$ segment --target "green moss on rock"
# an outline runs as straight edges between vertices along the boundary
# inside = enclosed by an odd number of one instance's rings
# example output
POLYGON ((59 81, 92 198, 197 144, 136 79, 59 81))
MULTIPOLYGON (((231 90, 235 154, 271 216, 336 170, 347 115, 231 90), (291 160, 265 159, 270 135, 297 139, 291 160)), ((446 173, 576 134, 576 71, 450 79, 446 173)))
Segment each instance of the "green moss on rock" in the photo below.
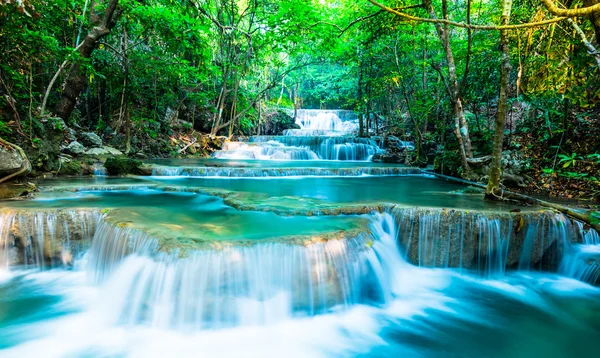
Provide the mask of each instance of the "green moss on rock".
POLYGON ((74 160, 70 160, 72 161, 68 161, 61 163, 60 171, 56 174, 67 175, 81 175, 82 171, 82 164, 80 161, 74 160))
POLYGON ((142 168, 141 170, 142 162, 136 159, 121 157, 109 157, 104 164, 104 165, 109 175, 123 175, 132 174, 137 175, 142 174, 142 168))

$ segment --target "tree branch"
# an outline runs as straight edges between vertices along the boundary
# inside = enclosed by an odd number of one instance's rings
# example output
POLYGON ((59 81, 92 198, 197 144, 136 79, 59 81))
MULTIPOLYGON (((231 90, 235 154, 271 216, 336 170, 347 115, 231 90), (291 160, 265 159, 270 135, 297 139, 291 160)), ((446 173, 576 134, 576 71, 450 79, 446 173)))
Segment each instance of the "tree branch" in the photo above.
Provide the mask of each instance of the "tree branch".
POLYGON ((554 18, 537 22, 509 25, 498 26, 492 25, 482 25, 470 24, 443 19, 438 19, 424 18, 410 15, 385 6, 373 0, 367 0, 372 4, 388 12, 392 13, 405 19, 420 22, 439 24, 443 24, 461 28, 485 30, 507 30, 542 26, 562 21, 567 19, 567 17, 562 17, 554 18))
POLYGON ((567 17, 574 17, 585 16, 590 15, 596 12, 600 12, 600 3, 590 6, 582 8, 574 9, 562 9, 556 6, 553 1, 549 0, 541 0, 541 1, 548 11, 554 15, 558 16, 567 17))
POLYGON ((569 18, 568 21, 575 30, 580 37, 589 54, 594 57, 595 60, 599 68, 600 66, 600 53, 587 39, 586 35, 573 19, 569 18))

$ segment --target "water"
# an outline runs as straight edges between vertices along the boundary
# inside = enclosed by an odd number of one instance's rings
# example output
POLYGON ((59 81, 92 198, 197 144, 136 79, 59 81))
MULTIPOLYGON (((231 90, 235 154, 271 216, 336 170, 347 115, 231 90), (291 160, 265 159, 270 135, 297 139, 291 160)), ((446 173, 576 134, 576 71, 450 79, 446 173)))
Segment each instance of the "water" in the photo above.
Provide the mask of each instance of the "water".
MULTIPOLYGON (((282 143, 266 137, 235 145, 234 152, 251 151, 256 159, 157 160, 152 177, 59 179, 42 181, 36 200, 3 203, 0 212, 0 357, 162 357, 166 356, 253 357, 532 357, 596 356, 600 331, 600 267, 600 239, 598 233, 558 213, 511 205, 484 201, 481 190, 454 184, 398 166, 352 161, 294 160, 295 151, 320 155, 351 137, 337 133, 315 139, 309 135, 280 136, 282 143), (273 160, 277 152, 291 155, 284 160, 273 160)), ((303 118, 304 131, 346 131, 350 120, 335 112, 303 118)), ((352 142, 354 148, 371 143, 352 142)))
MULTIPOLYGON (((227 356, 238 355, 262 357, 417 356, 494 356, 527 357, 540 354, 549 357, 592 355, 598 351, 594 339, 600 337, 600 290, 575 280, 545 273, 518 273, 487 279, 453 270, 417 267, 405 262, 394 238, 398 229, 391 214, 370 215, 370 235, 347 240, 336 240, 304 246, 267 243, 218 251, 200 251, 186 258, 175 259, 168 254, 141 250, 131 252, 119 261, 105 261, 100 265, 83 256, 72 270, 56 269, 45 271, 16 269, 0 283, 2 298, 0 317, 0 356, 17 357, 43 354, 50 357, 161 356, 227 356), (89 276, 110 268, 110 272, 100 281, 89 280, 89 276)), ((90 249, 89 255, 96 255, 101 245, 90 249)), ((93 239, 110 239, 105 234, 93 239)))
POLYGON ((360 138, 356 137, 358 129, 358 117, 352 111, 334 110, 298 110, 296 120, 301 129, 286 130, 283 136, 252 136, 248 142, 226 142, 222 151, 214 152, 213 157, 218 159, 259 160, 324 160, 347 161, 370 161, 374 154, 382 152, 381 143, 368 138, 360 138))

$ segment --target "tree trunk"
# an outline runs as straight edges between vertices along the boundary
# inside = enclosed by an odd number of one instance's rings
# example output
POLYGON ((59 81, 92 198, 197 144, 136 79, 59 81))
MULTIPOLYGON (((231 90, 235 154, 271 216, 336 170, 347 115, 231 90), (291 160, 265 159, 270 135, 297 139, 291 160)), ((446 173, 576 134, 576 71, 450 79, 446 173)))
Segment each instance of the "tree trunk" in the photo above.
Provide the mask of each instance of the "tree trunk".
MULTIPOLYGON (((473 152, 469 132, 468 123, 465 116, 460 93, 461 89, 459 85, 453 53, 450 42, 449 31, 448 25, 443 26, 439 23, 435 23, 436 32, 444 50, 448 72, 447 89, 453 108, 453 114, 455 121, 455 126, 454 133, 459 145, 464 176, 469 177, 471 170, 467 160, 473 157, 473 152)), ((433 6, 431 0, 424 0, 424 5, 432 19, 438 19, 437 15, 433 6)), ((443 0, 443 17, 447 20, 447 2, 443 0)), ((442 75, 441 69, 439 72, 442 77, 442 75)))
POLYGON ((363 95, 363 91, 362 87, 363 83, 363 74, 362 63, 359 63, 359 67, 358 88, 358 108, 361 113, 360 112, 358 117, 359 125, 359 137, 364 137, 364 117, 362 111, 363 95))
MULTIPOLYGON (((92 2, 92 6, 90 18, 90 22, 92 26, 78 50, 81 58, 88 59, 96 48, 99 40, 108 35, 111 29, 116 25, 116 21, 122 12, 117 9, 118 0, 99 0, 92 2), (95 12, 107 2, 106 9, 101 19, 95 12)), ((56 108, 56 114, 60 117, 65 120, 69 118, 82 91, 86 84, 86 74, 80 62, 75 62, 71 66, 63 85, 62 97, 56 108)))
MULTIPOLYGON (((486 198, 497 198, 501 196, 500 181, 502 174, 501 162, 504 133, 507 111, 507 93, 508 81, 511 69, 508 36, 508 30, 500 30, 501 64, 501 74, 499 94, 493 149, 491 167, 488 184, 486 188, 486 198)), ((503 0, 502 5, 502 10, 501 25, 505 25, 509 24, 512 4, 512 0, 503 0)))

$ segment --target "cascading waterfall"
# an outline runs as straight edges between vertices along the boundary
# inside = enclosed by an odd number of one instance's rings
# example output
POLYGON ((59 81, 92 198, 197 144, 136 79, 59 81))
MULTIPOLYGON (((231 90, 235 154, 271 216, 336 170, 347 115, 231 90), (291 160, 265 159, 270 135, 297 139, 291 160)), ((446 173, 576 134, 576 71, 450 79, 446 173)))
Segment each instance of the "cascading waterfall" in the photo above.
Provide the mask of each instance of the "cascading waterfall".
MULTIPOLYGON (((358 303, 385 304, 392 296, 398 282, 394 278, 396 269, 402 261, 395 243, 393 219, 388 213, 374 216, 369 233, 343 239, 334 239, 305 246, 281 243, 259 243, 248 246, 227 246, 222 249, 191 251, 187 257, 179 258, 177 253, 133 254, 124 259, 107 283, 115 318, 130 324, 143 323, 159 327, 190 328, 201 329, 272 323, 294 316, 314 315, 334 309, 347 308, 358 303)), ((90 256, 120 257, 123 251, 120 247, 103 243, 92 247, 90 256)), ((94 272, 105 272, 114 266, 115 261, 97 260, 89 268, 94 272)), ((112 240, 109 235, 96 235, 95 240, 112 240)))
POLYGON ((594 284, 600 283, 600 235, 593 228, 586 229, 582 222, 576 222, 576 226, 581 238, 581 243, 568 248, 569 252, 561 263, 559 269, 559 273, 586 282, 594 284))
POLYGON ((212 167, 180 167, 154 166, 152 170, 152 175, 157 176, 180 176, 203 177, 238 177, 243 178, 276 177, 303 176, 354 176, 371 175, 375 176, 421 174, 420 169, 405 167, 369 167, 347 168, 246 168, 226 167, 228 168, 212 167))
POLYGON ((161 251, 159 241, 134 228, 105 222, 99 212, 81 210, 50 212, 8 212, 0 215, 0 232, 2 240, 2 260, 5 267, 17 250, 22 260, 12 260, 12 264, 25 264, 40 268, 71 264, 64 253, 76 254, 73 248, 79 244, 81 255, 88 247, 87 266, 91 281, 102 286, 110 299, 107 303, 110 316, 117 322, 183 329, 207 329, 277 322, 291 317, 312 315, 348 308, 356 304, 385 305, 403 293, 403 273, 409 262, 419 266, 459 268, 488 277, 502 275, 508 268, 531 269, 550 269, 550 260, 560 260, 559 273, 594 284, 600 273, 597 261, 589 262, 600 243, 597 233, 569 220, 561 214, 532 212, 519 214, 471 213, 464 211, 397 208, 381 214, 373 214, 369 230, 349 237, 301 244, 279 242, 235 243, 183 253, 161 251))
POLYGON ((0 262, 3 267, 7 268, 12 265, 22 265, 26 268, 41 268, 72 265, 75 254, 79 255, 88 248, 101 215, 95 211, 77 210, 66 210, 68 211, 15 212, 9 211, 0 214, 0 262))
POLYGON ((256 136, 250 137, 250 142, 259 144, 276 142, 281 143, 287 147, 301 148, 305 148, 315 153, 319 159, 326 160, 340 160, 369 161, 373 155, 381 151, 379 144, 374 139, 343 136, 289 136, 256 136))
POLYGON ((259 145, 239 142, 230 142, 225 145, 223 150, 215 152, 213 157, 220 159, 257 159, 264 160, 268 159, 285 160, 318 160, 319 158, 316 153, 305 147, 291 146, 285 146, 284 144, 274 141, 260 142, 259 145))
POLYGON ((516 268, 520 270, 549 269, 560 261, 565 250, 578 235, 578 228, 571 225, 571 221, 565 215, 548 212, 521 213, 516 215, 495 213, 470 213, 466 211, 415 209, 398 208, 393 210, 399 230, 398 241, 403 250, 406 260, 419 266, 453 268, 473 270, 487 277, 503 275, 507 268, 516 268))
POLYGON ((301 136, 328 136, 357 134, 358 128, 358 119, 356 115, 353 111, 343 110, 321 110, 299 109, 296 114, 296 122, 301 128, 297 129, 286 130, 284 135, 301 136))
POLYGON ((381 143, 369 138, 357 138, 358 120, 353 111, 335 110, 298 110, 296 120, 301 129, 286 130, 283 136, 254 136, 250 138, 249 143, 230 142, 225 145, 222 151, 215 152, 213 156, 220 159, 301 160, 331 160, 354 161, 370 161, 375 153, 382 152, 381 143))

